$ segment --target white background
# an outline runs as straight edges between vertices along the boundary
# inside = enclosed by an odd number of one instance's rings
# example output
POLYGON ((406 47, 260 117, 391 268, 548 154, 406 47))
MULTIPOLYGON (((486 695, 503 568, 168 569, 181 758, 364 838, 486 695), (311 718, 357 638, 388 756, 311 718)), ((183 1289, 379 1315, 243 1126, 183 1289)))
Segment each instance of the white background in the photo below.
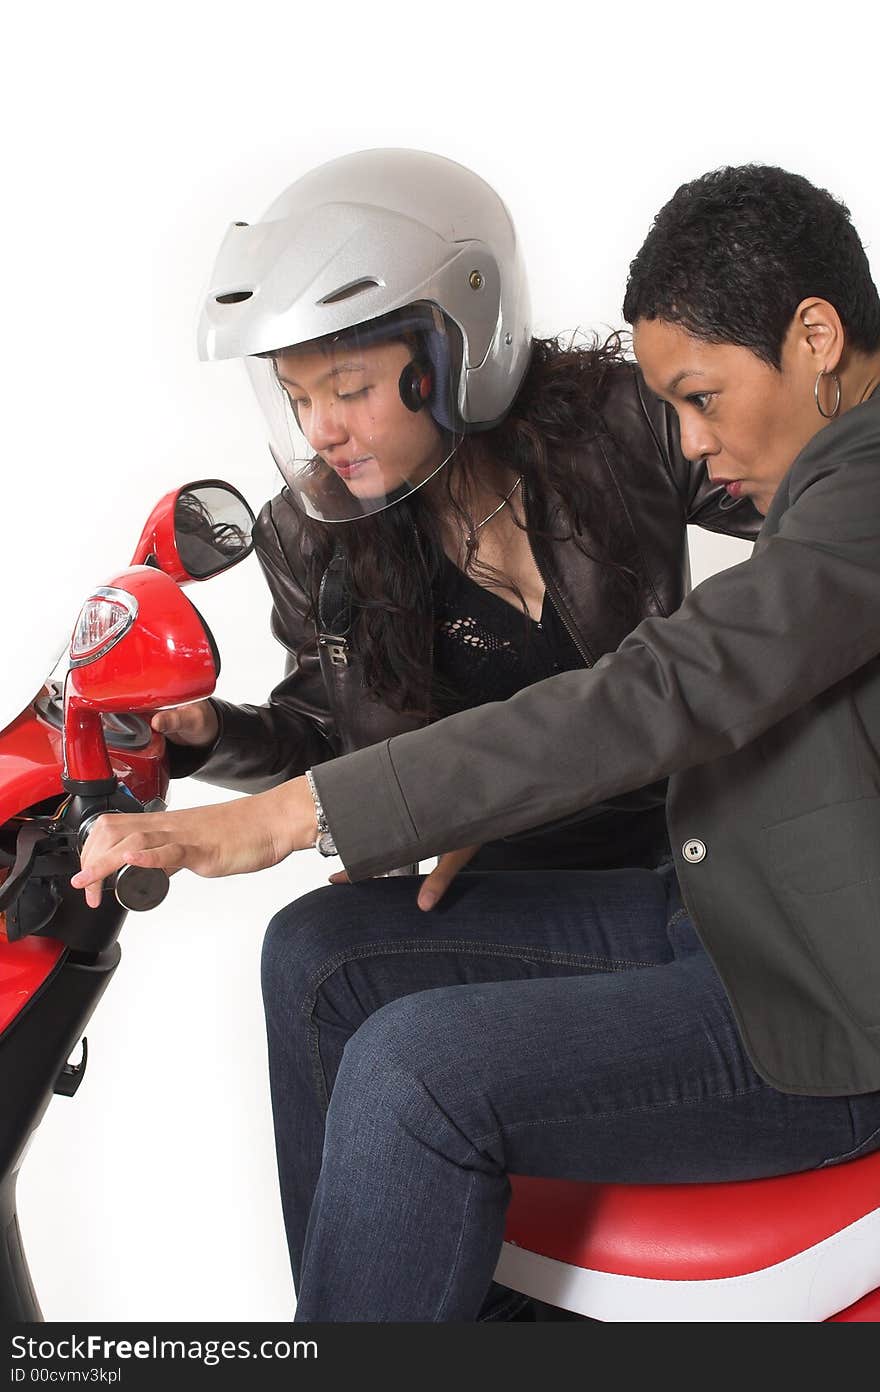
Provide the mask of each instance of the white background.
MULTIPOLYGON (((503 195, 522 233, 539 332, 618 325, 626 270, 656 211, 682 181, 720 164, 754 160, 792 167, 845 198, 871 254, 880 231, 876 88, 877 21, 872 7, 836 15, 823 4, 538 5, 351 3, 163 3, 137 6, 46 3, 5 24, 2 92, 1 302, 3 675, 0 679, 0 725, 24 706, 64 644, 85 589, 128 561, 144 518, 162 492, 199 476, 227 477, 258 506, 277 486, 241 366, 197 363, 193 338, 200 295, 227 223, 257 218, 282 187, 319 162, 360 147, 404 145, 442 153, 476 169, 503 195)), ((328 867, 311 852, 258 877, 211 883, 179 875, 163 908, 125 924, 122 963, 88 1030, 92 1058, 77 1099, 55 1099, 34 1141, 19 1183, 21 1221, 36 1287, 47 1319, 268 1320, 289 1318, 294 1303, 276 1191, 258 974, 262 929, 277 907, 322 881, 328 867)), ((193 592, 224 652, 221 695, 260 701, 281 671, 281 655, 268 633, 268 598, 254 560, 193 592)), ((697 578, 743 555, 741 545, 701 539, 695 554, 697 578)), ((172 787, 174 806, 208 801, 212 791, 192 782, 172 787)))

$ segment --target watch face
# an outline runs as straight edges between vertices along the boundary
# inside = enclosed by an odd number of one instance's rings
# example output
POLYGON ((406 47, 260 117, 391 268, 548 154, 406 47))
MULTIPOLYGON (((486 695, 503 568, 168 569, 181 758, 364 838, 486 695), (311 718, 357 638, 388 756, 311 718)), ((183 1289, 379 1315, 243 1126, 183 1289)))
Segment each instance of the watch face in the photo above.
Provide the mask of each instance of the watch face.
POLYGON ((315 845, 322 856, 333 856, 337 855, 335 844, 332 835, 329 831, 319 833, 315 845))

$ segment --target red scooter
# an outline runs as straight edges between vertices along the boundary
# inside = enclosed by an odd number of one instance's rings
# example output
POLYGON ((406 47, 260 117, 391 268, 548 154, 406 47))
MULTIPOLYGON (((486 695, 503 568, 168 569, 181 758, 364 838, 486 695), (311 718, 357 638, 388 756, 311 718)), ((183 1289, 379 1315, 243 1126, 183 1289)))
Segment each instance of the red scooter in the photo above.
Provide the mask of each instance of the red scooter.
POLYGON ((0 733, 0 1227, 0 1318, 39 1322, 42 1317, 23 1250, 16 1211, 16 1179, 27 1145, 54 1092, 73 1097, 82 1080, 88 1057, 84 1028, 119 962, 118 936, 127 911, 151 909, 165 898, 169 879, 159 870, 123 866, 105 887, 100 908, 93 910, 69 883, 94 820, 107 811, 136 814, 163 807, 169 776, 164 737, 152 731, 148 717, 157 709, 202 699, 213 692, 221 662, 212 635, 180 586, 215 575, 244 559, 252 549, 253 512, 238 491, 222 481, 203 480, 165 494, 148 519, 130 566, 90 592, 74 627, 65 684, 48 683, 28 708, 0 733), (77 1063, 67 1062, 80 1039, 83 1051, 77 1063))

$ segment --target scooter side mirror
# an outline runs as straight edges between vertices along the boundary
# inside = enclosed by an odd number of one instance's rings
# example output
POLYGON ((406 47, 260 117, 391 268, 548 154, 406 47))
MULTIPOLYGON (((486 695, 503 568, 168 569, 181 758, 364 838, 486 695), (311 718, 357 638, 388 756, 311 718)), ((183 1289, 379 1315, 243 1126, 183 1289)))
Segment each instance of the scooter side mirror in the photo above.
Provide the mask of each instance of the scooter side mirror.
POLYGON ((171 491, 162 497, 148 518, 132 559, 132 565, 150 565, 159 569, 179 584, 208 579, 245 559, 253 549, 252 532, 255 520, 253 512, 240 492, 221 480, 200 480, 171 491))

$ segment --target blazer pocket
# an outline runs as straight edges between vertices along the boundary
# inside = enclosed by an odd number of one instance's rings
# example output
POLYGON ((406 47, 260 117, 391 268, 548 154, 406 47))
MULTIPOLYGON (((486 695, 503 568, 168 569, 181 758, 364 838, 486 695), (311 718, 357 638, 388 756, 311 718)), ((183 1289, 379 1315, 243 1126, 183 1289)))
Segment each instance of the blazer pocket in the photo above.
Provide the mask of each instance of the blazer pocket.
POLYGON ((769 872, 776 878, 790 912, 824 974, 832 981, 853 1017, 866 1027, 880 1027, 880 798, 865 798, 820 808, 763 829, 769 872))

